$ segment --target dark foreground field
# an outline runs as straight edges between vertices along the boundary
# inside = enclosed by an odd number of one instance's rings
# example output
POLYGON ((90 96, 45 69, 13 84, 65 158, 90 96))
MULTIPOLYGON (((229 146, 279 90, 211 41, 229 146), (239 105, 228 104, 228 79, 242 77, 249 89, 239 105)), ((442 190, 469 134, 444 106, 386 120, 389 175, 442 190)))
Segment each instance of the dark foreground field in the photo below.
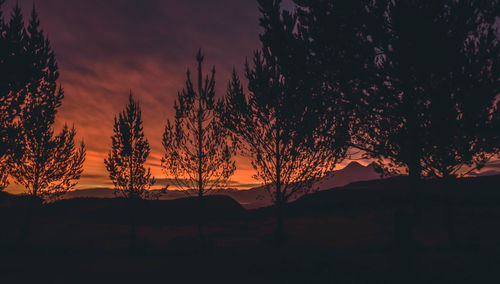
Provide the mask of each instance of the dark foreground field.
POLYGON ((287 243, 280 247, 275 245, 271 236, 274 224, 272 207, 247 211, 228 196, 212 196, 207 200, 206 233, 210 243, 204 253, 200 252, 197 236, 195 200, 145 201, 139 205, 137 216, 137 256, 129 257, 129 218, 125 199, 76 199, 59 201, 36 210, 25 241, 20 241, 20 231, 25 219, 25 200, 10 196, 3 196, 0 202, 2 226, 1 243, 0 283, 272 283, 500 283, 500 176, 461 180, 454 190, 455 215, 458 245, 454 248, 448 245, 445 227, 445 209, 444 195, 434 182, 426 182, 419 198, 413 243, 408 257, 403 255, 393 243, 395 206, 404 195, 404 178, 355 183, 342 188, 319 192, 299 199, 288 207, 285 228, 289 235, 287 243))

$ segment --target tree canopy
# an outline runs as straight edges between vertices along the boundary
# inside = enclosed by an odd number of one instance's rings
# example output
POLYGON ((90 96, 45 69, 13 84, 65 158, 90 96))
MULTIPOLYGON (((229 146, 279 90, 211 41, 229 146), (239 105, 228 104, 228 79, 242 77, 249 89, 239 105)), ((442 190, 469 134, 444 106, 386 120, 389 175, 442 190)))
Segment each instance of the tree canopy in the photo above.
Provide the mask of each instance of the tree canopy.
POLYGON ((155 183, 155 179, 151 175, 150 168, 146 169, 144 165, 150 152, 150 147, 143 130, 140 105, 134 99, 131 91, 125 110, 115 117, 114 126, 113 130, 115 134, 111 137, 112 147, 107 157, 104 162, 109 173, 109 176, 115 187, 115 194, 123 196, 130 199, 141 199, 148 189, 155 183))

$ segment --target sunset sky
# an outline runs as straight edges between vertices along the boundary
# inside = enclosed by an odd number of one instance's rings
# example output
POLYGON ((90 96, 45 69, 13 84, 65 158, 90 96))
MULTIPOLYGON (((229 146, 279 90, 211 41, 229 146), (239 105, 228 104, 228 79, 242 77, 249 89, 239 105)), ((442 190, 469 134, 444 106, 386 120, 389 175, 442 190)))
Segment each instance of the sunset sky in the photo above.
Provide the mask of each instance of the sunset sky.
MULTIPOLYGON (((259 47, 258 7, 255 0, 190 0, 186 1, 162 0, 93 0, 77 1, 55 0, 18 0, 27 22, 34 3, 39 14, 42 27, 49 36, 60 68, 60 81, 65 91, 65 98, 59 112, 56 125, 58 131, 64 123, 74 124, 80 139, 84 139, 87 147, 87 156, 84 173, 77 188, 106 187, 112 186, 102 161, 110 148, 114 116, 125 107, 130 89, 141 102, 145 133, 151 145, 151 154, 147 162, 156 178, 165 178, 160 166, 162 152, 161 140, 166 119, 173 116, 173 104, 178 92, 184 85, 187 68, 194 69, 196 52, 201 47, 205 55, 205 71, 215 65, 217 71, 216 78, 217 96, 223 96, 233 66, 242 74, 245 58, 251 56, 253 51, 259 47)), ((251 165, 239 156, 237 160, 237 172, 232 179, 247 186, 257 183, 252 177, 251 165)), ((16 1, 8 0, 4 6, 5 16, 9 18, 16 1)), ((24 189, 11 182, 10 191, 19 192, 24 189)))
MULTIPOLYGON (((84 139, 87 147, 87 156, 84 173, 77 188, 111 187, 103 161, 110 148, 113 117, 125 107, 130 89, 142 105, 145 133, 151 145, 151 153, 148 163, 157 179, 166 178, 160 167, 162 152, 161 140, 166 119, 173 116, 173 103, 178 91, 184 86, 186 69, 195 67, 195 54, 200 47, 205 55, 205 71, 215 65, 217 71, 216 78, 217 97, 223 95, 233 66, 242 74, 245 58, 251 56, 253 51, 259 47, 258 6, 255 0, 188 0, 184 1, 172 0, 92 0, 78 1, 56 0, 18 0, 27 22, 34 3, 39 14, 42 27, 49 36, 60 68, 60 81, 66 93, 57 118, 56 131, 65 123, 76 126, 79 139, 84 139)), ((251 164, 242 157, 237 157, 237 173, 231 179, 242 187, 249 187, 258 183, 252 176, 251 164)), ((3 10, 8 19, 16 0, 7 0, 3 10)), ((13 192, 20 192, 24 189, 12 183, 9 190, 13 192)), ((285 7, 291 9, 291 4, 285 1, 285 7)))

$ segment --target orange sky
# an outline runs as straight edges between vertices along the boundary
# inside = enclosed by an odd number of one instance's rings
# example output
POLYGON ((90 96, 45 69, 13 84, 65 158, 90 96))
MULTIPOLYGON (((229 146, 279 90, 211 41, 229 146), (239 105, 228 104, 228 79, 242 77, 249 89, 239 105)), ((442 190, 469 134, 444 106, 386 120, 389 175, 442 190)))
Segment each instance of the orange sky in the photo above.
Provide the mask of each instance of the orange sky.
MULTIPOLYGON (((42 27, 49 36, 60 68, 60 81, 65 91, 65 98, 59 112, 55 128, 59 130, 65 122, 76 127, 79 139, 83 139, 87 147, 87 156, 82 177, 77 188, 102 187, 111 187, 103 161, 111 145, 110 141, 114 116, 125 107, 130 89, 141 103, 145 133, 151 145, 151 153, 148 164, 156 178, 166 178, 159 165, 162 153, 161 139, 166 119, 172 117, 174 100, 179 90, 184 86, 186 69, 195 67, 195 56, 198 49, 202 48, 206 58, 205 71, 215 64, 216 70, 217 96, 224 95, 231 70, 234 66, 242 74, 245 59, 259 46, 258 10, 256 0, 168 1, 113 0, 109 1, 91 0, 79 1, 51 0, 18 0, 27 21, 34 2, 40 17, 42 27)), ((232 180, 249 186, 256 183, 252 176, 251 166, 245 158, 237 157, 238 169, 232 180)), ((4 6, 5 14, 8 18, 16 1, 7 0, 4 6)), ((8 190, 12 192, 20 192, 24 189, 12 183, 8 190)))
MULTIPOLYGON (((242 77, 245 58, 251 56, 253 51, 259 47, 258 7, 255 0, 192 0, 188 1, 166 0, 92 0, 78 1, 56 0, 18 0, 27 20, 34 2, 41 19, 41 25, 49 36, 60 68, 60 81, 65 91, 65 98, 57 118, 56 127, 58 131, 64 123, 74 124, 78 133, 78 139, 84 139, 87 146, 87 158, 78 188, 111 187, 103 161, 109 149, 114 116, 125 107, 130 89, 140 101, 143 111, 144 131, 151 145, 151 153, 148 164, 156 178, 166 178, 159 166, 162 153, 161 140, 166 119, 172 117, 174 100, 179 90, 184 86, 186 69, 195 67, 195 54, 200 47, 206 55, 205 71, 213 65, 217 68, 216 87, 218 97, 224 94, 231 70, 235 66, 242 77)), ((253 171, 247 159, 237 157, 237 173, 231 178, 242 185, 251 186, 258 182, 252 178, 253 171)), ((8 18, 17 0, 7 0, 4 6, 4 13, 8 18)), ((18 193, 24 189, 12 183, 8 190, 18 193)), ((291 8, 289 1, 285 1, 285 8, 291 8)))

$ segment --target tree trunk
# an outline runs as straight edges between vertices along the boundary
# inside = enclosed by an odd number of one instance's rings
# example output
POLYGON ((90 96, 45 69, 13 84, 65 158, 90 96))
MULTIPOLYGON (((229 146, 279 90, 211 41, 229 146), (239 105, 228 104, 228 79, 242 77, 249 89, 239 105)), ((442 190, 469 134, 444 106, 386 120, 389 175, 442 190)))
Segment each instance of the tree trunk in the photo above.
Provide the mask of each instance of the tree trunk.
POLYGON ((275 204, 277 212, 276 211, 277 217, 277 221, 275 235, 278 246, 284 243, 285 236, 284 227, 284 204, 286 201, 282 187, 281 166, 281 162, 280 135, 280 122, 277 118, 276 127, 275 155, 276 171, 276 204, 275 204))
POLYGON ((408 192, 407 201, 409 208, 415 216, 419 211, 420 186, 421 176, 421 170, 418 159, 415 159, 412 163, 409 168, 409 185, 408 183, 409 188, 408 192))
POLYGON ((278 244, 282 244, 283 243, 285 238, 284 221, 284 205, 282 201, 279 201, 276 205, 276 210, 277 210, 276 214, 277 218, 276 230, 275 233, 278 244))
MULTIPOLYGON (((28 206, 25 221, 21 229, 20 236, 20 243, 25 246, 30 230, 35 207, 39 206, 36 204, 39 200, 39 193, 40 189, 39 183, 40 175, 39 171, 40 167, 37 163, 35 166, 35 172, 34 181, 33 185, 32 192, 27 195, 28 206)), ((37 157, 40 157, 40 152, 38 149, 37 157)))
POLYGON ((27 205, 26 217, 22 226, 19 239, 20 243, 22 246, 26 245, 28 236, 29 235, 32 221, 34 208, 35 206, 35 198, 32 196, 28 196, 27 205))
POLYGON ((198 133, 197 132, 198 147, 197 151, 198 157, 198 200, 199 204, 198 221, 198 232, 202 251, 204 251, 206 243, 204 232, 204 202, 203 197, 204 193, 203 174, 203 139, 204 133, 202 115, 203 110, 202 105, 203 90, 202 85, 202 62, 201 49, 197 57, 198 65, 198 96, 199 94, 198 103, 198 115, 197 119, 198 133))
POLYGON ((443 180, 443 191, 444 197, 446 201, 446 225, 449 245, 453 247, 457 247, 456 231, 455 216, 456 212, 454 194, 454 189, 455 183, 453 177, 445 177, 443 180))
POLYGON ((136 203, 135 205, 136 200, 134 198, 130 199, 130 234, 129 249, 129 253, 131 257, 135 257, 136 255, 136 240, 137 236, 136 229, 136 203))
POLYGON ((198 221, 198 231, 200 243, 200 245, 203 251, 205 249, 206 239, 205 241, 204 226, 204 203, 203 196, 201 193, 198 197, 199 206, 198 221))
POLYGON ((417 163, 414 162, 409 165, 409 177, 408 190, 399 203, 394 216, 395 230, 395 234, 394 238, 395 244, 395 251, 397 255, 405 261, 411 259, 411 247, 413 240, 413 232, 416 218, 418 189, 420 180, 420 169, 417 163))

